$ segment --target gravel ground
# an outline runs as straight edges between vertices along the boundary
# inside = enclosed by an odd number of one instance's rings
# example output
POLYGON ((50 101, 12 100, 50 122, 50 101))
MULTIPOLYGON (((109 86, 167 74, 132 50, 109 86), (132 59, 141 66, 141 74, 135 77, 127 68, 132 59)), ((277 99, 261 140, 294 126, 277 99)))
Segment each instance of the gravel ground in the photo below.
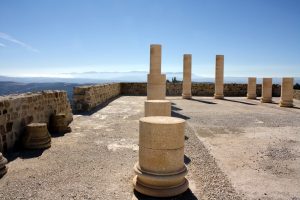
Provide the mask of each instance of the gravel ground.
MULTIPOLYGON (((56 136, 52 138, 52 147, 44 151, 28 151, 22 150, 6 155, 9 160, 9 171, 0 181, 0 199, 113 199, 138 199, 142 200, 153 199, 134 192, 132 188, 133 167, 138 157, 138 119, 143 116, 143 102, 146 97, 136 97, 122 96, 101 109, 85 115, 75 115, 71 126, 73 131, 62 136, 56 136)), ((234 144, 243 141, 245 135, 249 130, 241 128, 240 124, 250 129, 258 124, 260 128, 268 128, 277 125, 297 128, 296 122, 274 114, 279 113, 285 113, 285 111, 272 105, 261 106, 264 111, 263 115, 247 111, 249 105, 231 101, 215 101, 211 99, 199 98, 193 101, 182 100, 178 98, 170 98, 174 104, 172 115, 183 118, 188 120, 186 131, 185 161, 189 170, 187 177, 190 183, 190 190, 179 196, 170 199, 249 199, 253 197, 252 193, 240 187, 237 177, 244 178, 243 172, 237 168, 228 168, 230 157, 227 152, 219 153, 227 150, 221 142, 227 145, 226 139, 232 140, 235 134, 240 140, 236 140, 234 144), (248 116, 256 116, 257 123, 248 116), (221 135, 225 137, 216 137, 221 135), (264 121, 263 125, 260 121, 264 121)), ((277 147, 275 142, 264 148, 254 149, 261 153, 256 158, 262 155, 266 159, 279 163, 283 158, 289 161, 293 159, 298 160, 299 154, 291 146, 299 146, 296 133, 289 131, 289 141, 281 134, 276 134, 276 140, 282 139, 282 145, 277 147)), ((290 174, 279 173, 283 170, 282 165, 277 165, 281 167, 268 170, 287 178, 290 174)), ((261 162, 258 166, 267 170, 271 167, 259 160, 261 162)), ((295 117, 299 115, 293 111, 285 116, 295 117)), ((246 162, 251 154, 239 160, 246 162)), ((241 144, 236 150, 245 152, 241 144)), ((250 186, 255 192, 257 189, 253 182, 250 186)), ((285 192, 290 195, 288 187, 285 192)), ((268 177, 264 180, 270 181, 268 177)), ((255 197, 260 197, 260 193, 255 197)))

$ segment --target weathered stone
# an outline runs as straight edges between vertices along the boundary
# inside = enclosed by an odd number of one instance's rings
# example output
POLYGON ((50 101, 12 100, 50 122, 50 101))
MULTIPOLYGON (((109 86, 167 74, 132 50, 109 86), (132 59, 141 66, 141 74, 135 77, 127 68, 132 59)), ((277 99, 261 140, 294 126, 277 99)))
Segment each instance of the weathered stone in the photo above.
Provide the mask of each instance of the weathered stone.
POLYGON ((283 79, 282 77, 281 92, 281 97, 279 105, 282 107, 293 107, 293 97, 294 93, 293 86, 294 79, 293 78, 289 78, 285 77, 283 79))
POLYGON ((256 99, 257 95, 256 94, 256 77, 249 77, 248 79, 247 94, 247 98, 250 99, 256 99))
POLYGON ((192 55, 190 54, 184 54, 183 59, 183 87, 182 98, 186 99, 190 99, 192 96, 191 92, 191 88, 192 82, 191 77, 192 71, 191 73, 192 67, 192 55))
POLYGON ((261 102, 264 103, 271 103, 272 101, 272 78, 263 78, 262 91, 262 95, 261 102))
POLYGON ((49 148, 51 145, 51 137, 47 129, 47 124, 45 123, 32 123, 28 125, 27 125, 23 140, 23 146, 28 149, 42 149, 49 148))
POLYGON ((70 130, 72 129, 68 126, 69 124, 69 122, 66 116, 66 114, 62 113, 58 113, 60 114, 55 114, 51 116, 50 123, 50 128, 51 132, 56 133, 64 133, 72 131, 70 130))
POLYGON ((148 100, 146 102, 145 100, 144 110, 145 108, 144 114, 145 112, 145 117, 150 116, 171 116, 171 102, 167 100, 148 100))
POLYGON ((0 178, 1 178, 7 173, 7 169, 6 165, 7 163, 7 159, 3 156, 1 152, 0 153, 0 178))
POLYGON ((215 93, 214 95, 215 99, 223 99, 224 97, 223 91, 224 89, 224 55, 217 55, 216 57, 216 61, 215 78, 215 93))
POLYGON ((150 48, 150 72, 147 77, 147 100, 163 100, 165 99, 166 91, 166 76, 163 74, 161 74, 161 45, 151 45, 150 48))
POLYGON ((133 167, 136 175, 133 180, 134 188, 140 193, 156 197, 169 197, 179 195, 188 189, 188 182, 185 176, 187 173, 187 169, 184 163, 184 131, 185 121, 182 119, 172 117, 158 116, 146 117, 140 119, 139 154, 139 162, 133 167))

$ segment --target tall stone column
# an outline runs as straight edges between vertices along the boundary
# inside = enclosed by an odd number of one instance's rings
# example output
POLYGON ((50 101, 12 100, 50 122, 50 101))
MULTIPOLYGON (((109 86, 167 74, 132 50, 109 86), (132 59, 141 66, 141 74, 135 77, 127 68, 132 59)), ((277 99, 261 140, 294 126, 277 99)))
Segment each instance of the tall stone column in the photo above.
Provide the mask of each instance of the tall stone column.
POLYGON ((283 79, 282 77, 281 92, 281 97, 280 104, 278 104, 282 107, 293 107, 293 92, 294 94, 293 85, 294 80, 295 79, 291 78, 284 77, 283 79))
POLYGON ((272 78, 263 78, 262 89, 262 95, 261 102, 264 103, 271 103, 272 101, 272 78))
POLYGON ((216 61, 215 78, 215 91, 214 98, 217 99, 223 99, 224 97, 223 91, 224 83, 224 55, 216 55, 216 61))
POLYGON ((164 100, 166 95, 166 76, 165 74, 161 74, 161 45, 150 45, 150 72, 147 77, 147 99, 150 100, 164 100))
POLYGON ((247 98, 250 99, 256 99, 257 95, 256 94, 256 77, 249 77, 248 79, 247 94, 247 98))
POLYGON ((187 169, 184 163, 184 138, 185 120, 178 118, 162 116, 153 116, 151 117, 145 117, 140 119, 139 124, 139 162, 136 163, 134 167, 134 171, 136 175, 133 180, 133 187, 139 192, 146 195, 157 197, 169 197, 178 195, 184 192, 188 189, 188 180, 184 177, 187 173, 187 169))
POLYGON ((184 54, 183 59, 183 89, 182 98, 186 99, 190 99, 192 97, 191 90, 192 80, 191 82, 192 59, 192 55, 190 54, 184 54))

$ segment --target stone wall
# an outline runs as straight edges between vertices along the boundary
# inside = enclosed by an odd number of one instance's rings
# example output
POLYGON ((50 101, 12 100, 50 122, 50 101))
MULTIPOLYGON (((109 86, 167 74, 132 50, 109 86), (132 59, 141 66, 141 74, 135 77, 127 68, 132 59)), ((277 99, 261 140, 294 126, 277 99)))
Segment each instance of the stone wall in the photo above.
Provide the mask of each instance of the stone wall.
MULTIPOLYGON (((139 96, 141 95, 145 96, 147 92, 147 83, 121 83, 121 94, 124 95, 135 95, 139 96)), ((214 94, 214 84, 210 83, 192 83, 192 95, 195 96, 213 96, 214 94)), ((224 95, 227 96, 246 96, 247 92, 247 84, 224 84, 224 95)), ((182 84, 180 83, 167 83, 166 90, 167 97, 168 96, 181 96, 182 92, 182 84)), ((280 96, 280 89, 281 89, 280 85, 273 84, 273 96, 276 97, 280 96)), ((261 85, 257 83, 257 96, 261 96, 261 85)))
POLYGON ((72 119, 72 113, 69 101, 66 92, 62 91, 42 91, 44 92, 33 93, 29 93, 16 95, 0 96, 0 151, 4 152, 13 148, 20 140, 24 131, 26 125, 32 122, 41 122, 49 124, 50 115, 58 113, 65 113, 71 123, 72 119))
POLYGON ((300 100, 300 90, 295 90, 294 88, 294 99, 300 100))
POLYGON ((121 91, 120 83, 113 83, 109 84, 91 85, 84 86, 74 87, 73 92, 73 108, 74 112, 78 113, 79 112, 85 112, 90 111, 94 108, 104 103, 110 99, 119 95, 120 95, 121 91))

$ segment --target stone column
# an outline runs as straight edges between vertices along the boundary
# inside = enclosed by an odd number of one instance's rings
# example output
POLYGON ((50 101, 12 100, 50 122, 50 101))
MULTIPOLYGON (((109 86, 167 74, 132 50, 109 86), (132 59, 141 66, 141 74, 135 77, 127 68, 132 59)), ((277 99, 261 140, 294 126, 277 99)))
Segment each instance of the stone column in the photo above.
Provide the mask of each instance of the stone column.
POLYGON ((187 173, 187 169, 184 163, 184 136, 185 120, 178 118, 162 116, 156 116, 152 117, 145 117, 140 119, 139 134, 139 162, 135 164, 134 171, 136 175, 133 180, 134 188, 139 192, 146 195, 157 197, 169 197, 178 195, 184 192, 188 189, 188 182, 185 176, 187 173))
POLYGON ((295 79, 291 78, 284 77, 283 79, 282 77, 281 92, 281 97, 280 104, 278 104, 282 107, 293 107, 293 92, 294 94, 293 85, 294 80, 295 79))
POLYGON ((256 99, 257 95, 256 94, 256 77, 249 77, 248 79, 247 94, 247 98, 250 99, 256 99))
POLYGON ((264 103, 271 103, 272 101, 272 78, 263 78, 262 89, 262 95, 261 102, 264 103))
POLYGON ((182 98, 186 99, 190 99, 192 97, 191 90, 192 81, 191 79, 192 55, 190 54, 184 54, 183 59, 183 89, 182 98))
POLYGON ((48 131, 46 123, 32 123, 26 126, 26 131, 23 140, 23 144, 25 148, 30 149, 45 149, 51 147, 51 137, 48 131))
POLYGON ((216 55, 216 61, 215 78, 215 91, 214 98, 217 99, 223 99, 224 97, 223 91, 224 83, 224 55, 216 55))
POLYGON ((144 108, 145 110, 145 117, 152 116, 171 116, 171 102, 167 100, 148 100, 146 101, 145 102, 144 108))
POLYGON ((147 99, 150 100, 164 100, 166 95, 166 76, 165 74, 161 74, 161 45, 151 45, 150 48, 150 72, 147 77, 147 99))
POLYGON ((7 159, 3 156, 1 152, 0 153, 0 178, 1 178, 7 173, 7 169, 6 165, 7 163, 7 159))

